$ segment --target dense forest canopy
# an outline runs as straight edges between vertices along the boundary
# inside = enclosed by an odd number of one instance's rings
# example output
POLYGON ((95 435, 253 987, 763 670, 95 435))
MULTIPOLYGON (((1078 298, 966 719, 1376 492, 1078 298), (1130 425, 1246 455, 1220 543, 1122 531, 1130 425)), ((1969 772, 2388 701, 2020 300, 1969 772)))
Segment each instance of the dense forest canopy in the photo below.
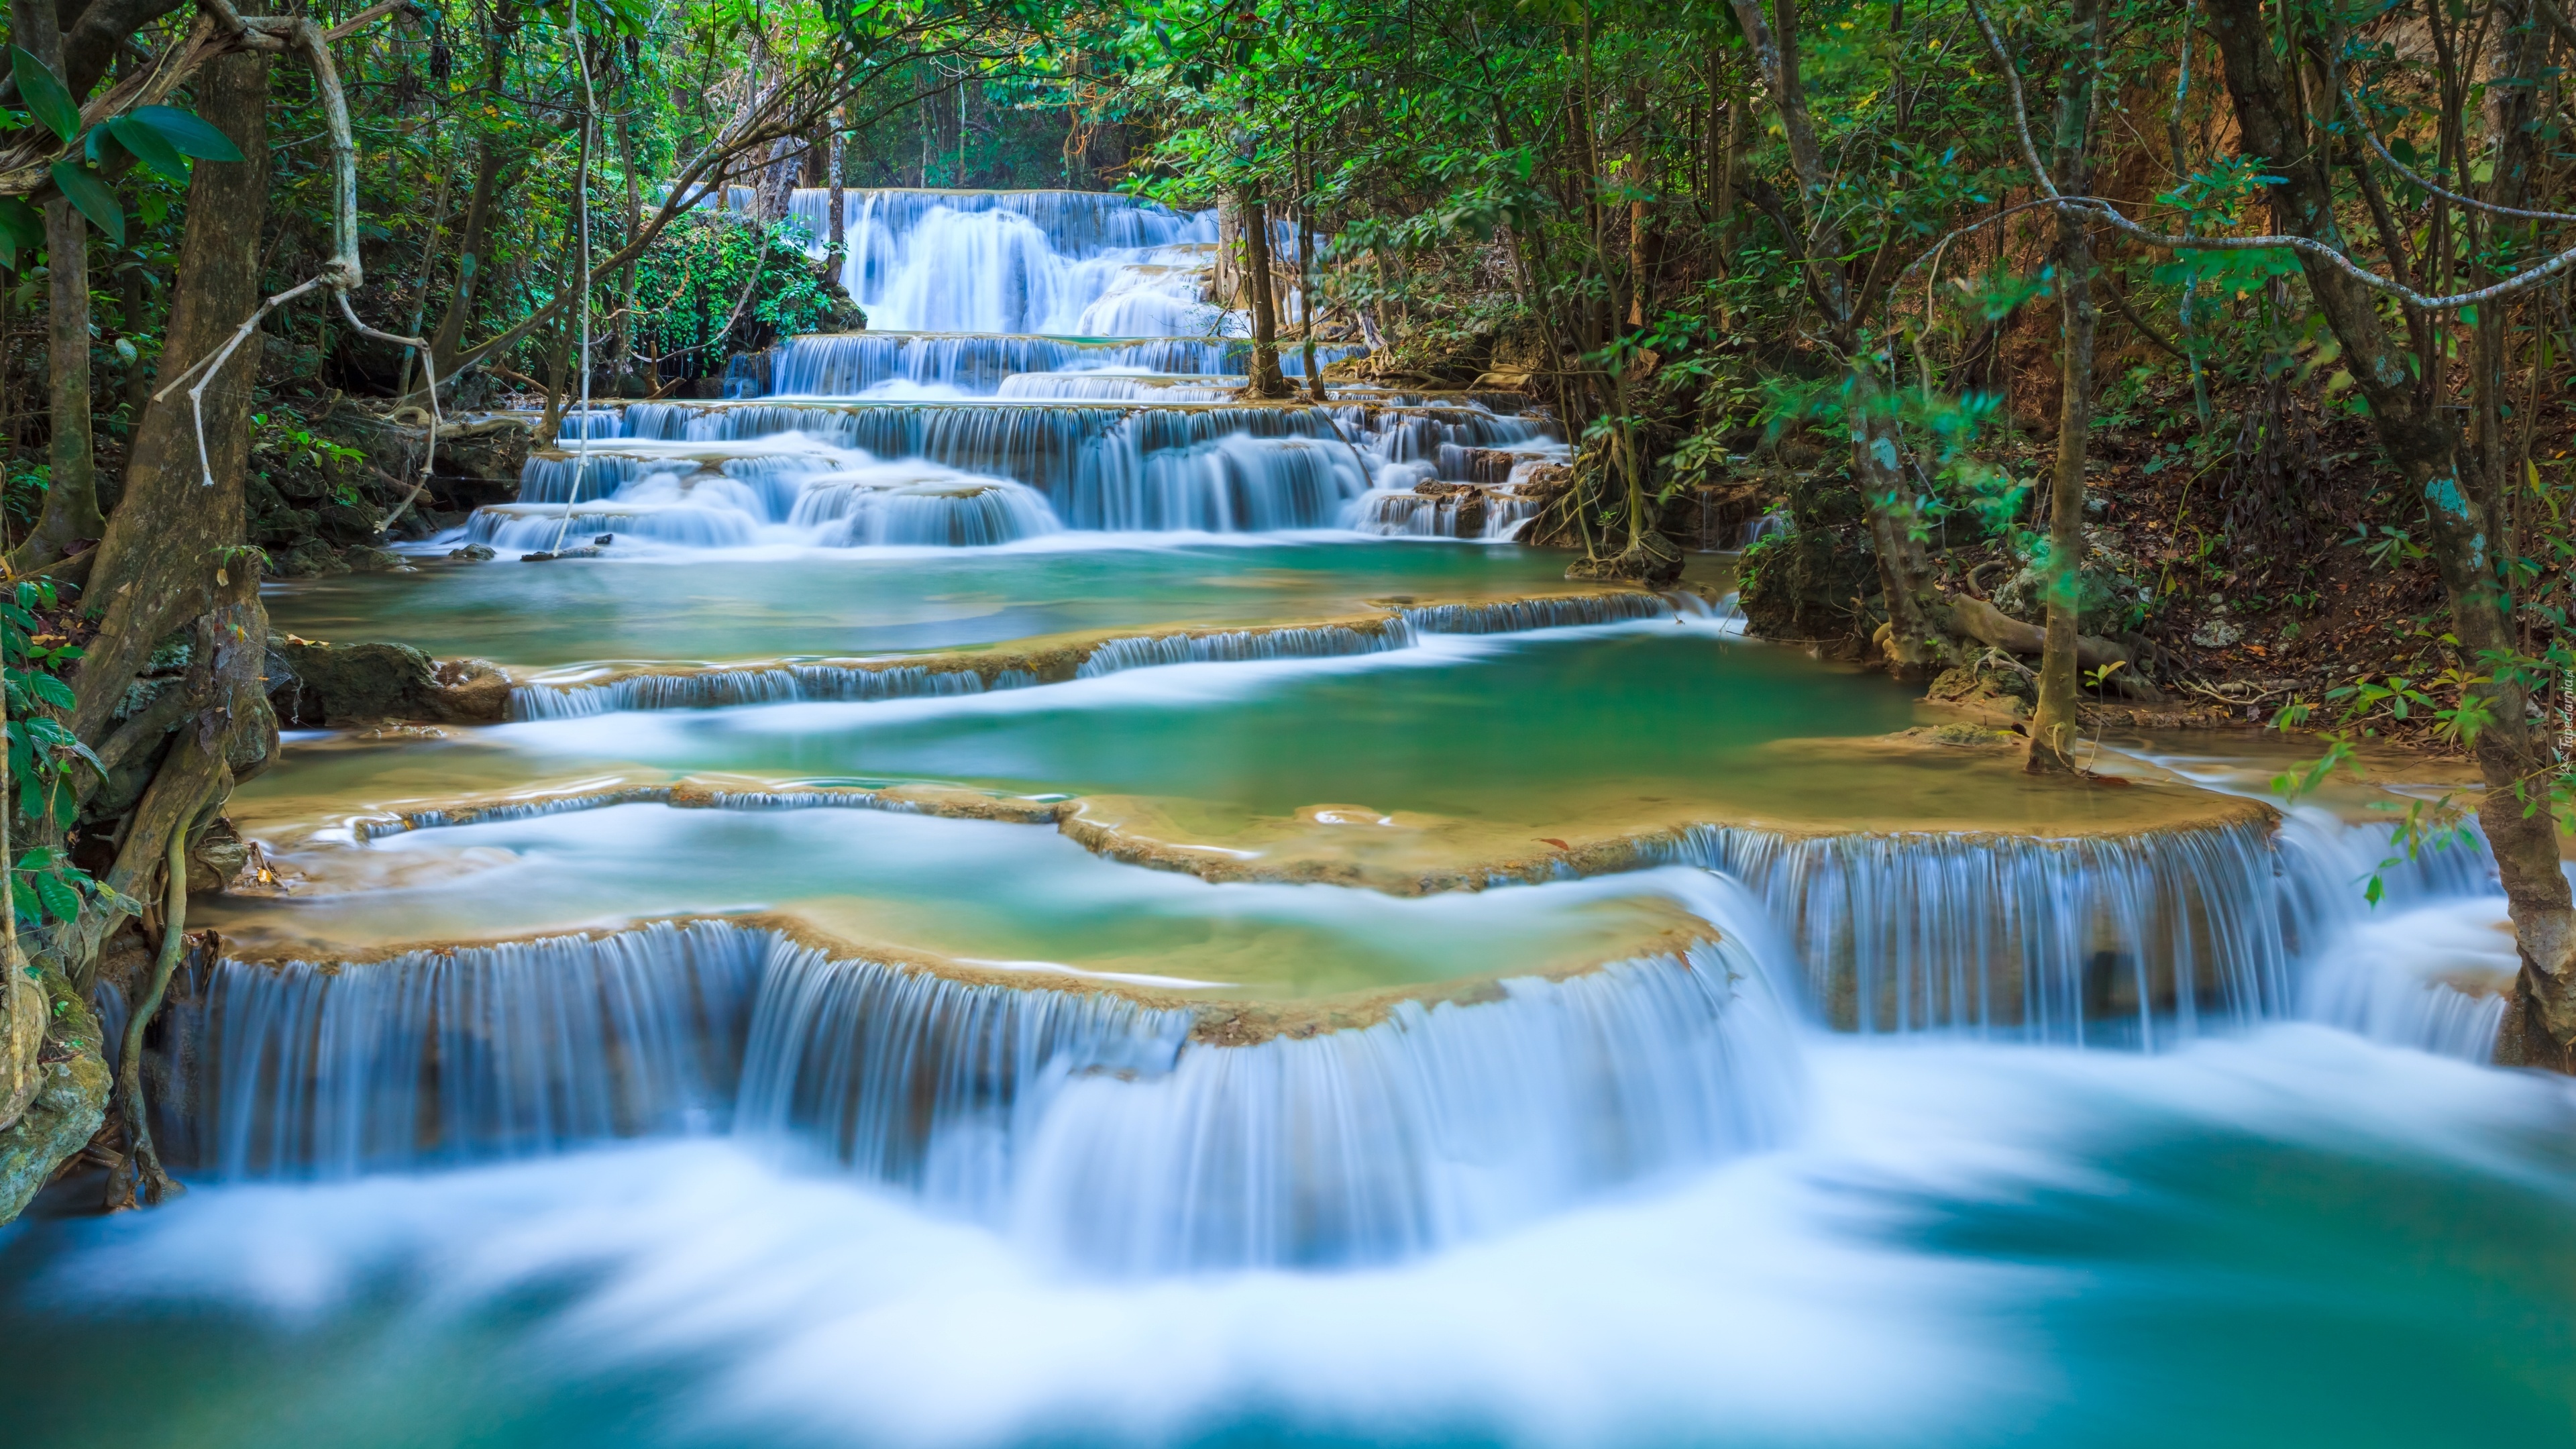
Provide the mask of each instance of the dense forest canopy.
POLYGON ((796 195, 882 187, 1116 190, 1220 216, 1219 306, 1251 335, 1253 396, 1323 395, 1325 368, 1284 376, 1281 351, 1367 348, 1329 375, 1527 391, 1579 441, 1570 479, 1530 535, 1599 578, 1666 580, 1688 550, 1742 545, 1742 597, 1755 626, 1947 691, 2026 696, 2032 768, 2074 774, 2080 705, 2195 686, 2230 710, 2321 732, 2306 783, 2391 730, 2473 754, 2488 789, 2418 811, 2407 839, 2429 846, 2475 808, 2522 929, 2530 1055, 2560 1061, 2576 1041, 2576 923, 2557 861, 2566 790, 2570 222, 2567 71, 2576 36, 2558 0, 2063 0, 1635 1, 1631 0, 893 0, 318 4, 247 16, 223 0, 16 0, 0 195, 0 442, 14 599, 6 612, 14 940, 38 989, 76 996, 120 949, 170 967, 185 909, 184 856, 277 745, 260 674, 260 576, 370 565, 481 476, 489 409, 529 409, 547 441, 581 399, 713 395, 781 336, 866 325, 839 281, 844 211, 796 195), (2000 647, 2042 630, 2037 672, 2000 647))

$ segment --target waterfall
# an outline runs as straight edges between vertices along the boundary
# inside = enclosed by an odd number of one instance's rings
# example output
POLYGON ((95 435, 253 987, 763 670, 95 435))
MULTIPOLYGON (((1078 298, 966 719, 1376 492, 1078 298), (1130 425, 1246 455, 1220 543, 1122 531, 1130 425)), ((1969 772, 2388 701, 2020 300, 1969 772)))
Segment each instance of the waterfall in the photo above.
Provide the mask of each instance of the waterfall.
POLYGON ((1188 1048, 1165 1074, 1087 1072, 1067 1084, 1038 1130, 1014 1210, 1023 1231, 1073 1261, 1143 1273, 1233 1264, 1326 1267, 1396 1260, 1515 1225, 1618 1185, 1774 1144, 1797 1118, 1795 1069, 1787 1038, 1748 964, 1713 944, 1679 957, 1626 962, 1568 980, 1504 982, 1502 1001, 1479 1005, 1400 1003, 1378 1025, 1232 1048, 1188 1048))
POLYGON ((1397 621, 1373 631, 1343 627, 1288 628, 1116 638, 1095 645, 1077 671, 1077 678, 1094 678, 1125 670, 1187 663, 1256 661, 1349 656, 1409 647, 1414 643, 1410 628, 1397 621))
MULTIPOLYGON (((1393 611, 1378 627, 1297 626, 1115 637, 1073 648, 1080 660, 1071 677, 1090 679, 1126 670, 1179 664, 1343 657, 1412 647, 1421 634, 1498 634, 1652 619, 1671 613, 1706 618, 1712 611, 1695 596, 1621 591, 1559 598, 1411 607, 1393 611)), ((804 702, 862 702, 971 694, 1041 684, 1039 674, 1013 664, 996 668, 988 657, 978 668, 936 668, 915 664, 787 664, 636 674, 599 682, 515 685, 509 696, 513 720, 565 719, 632 710, 695 709, 804 702)))
MULTIPOLYGON (((551 452, 532 456, 523 472, 521 502, 478 510, 465 537, 498 548, 546 548, 580 471, 582 504, 568 532, 697 547, 733 547, 761 540, 837 546, 892 544, 971 546, 1012 542, 1068 528, 1083 530, 1253 532, 1373 525, 1393 491, 1448 467, 1470 472, 1497 449, 1549 447, 1541 423, 1467 407, 1406 410, 1213 405, 1153 406, 1033 401, 1012 403, 632 404, 623 411, 627 448, 579 459, 551 452)), ((1517 521, 1512 508, 1496 504, 1486 537, 1517 521)))
POLYGON ((510 717, 516 721, 588 717, 628 710, 695 709, 798 702, 868 702, 891 699, 953 696, 1036 685, 1038 677, 1022 669, 998 669, 990 679, 972 669, 936 670, 920 666, 878 666, 785 665, 759 668, 631 675, 603 683, 565 686, 525 685, 511 689, 510 717))
POLYGON ((2295 949, 2312 962, 2300 988, 2299 1015, 2382 1041, 2475 1061, 2489 1060, 2520 960, 2482 835, 2400 861, 2387 826, 2346 825, 2324 810, 2302 806, 2289 811, 2280 834, 2284 928, 2295 949), (2383 888, 2379 904, 2366 901, 2363 882, 2376 874, 2383 888))
MULTIPOLYGON (((2447 999, 2460 993, 2410 980, 2409 1014, 2393 1016, 2385 978, 2342 978, 2332 957, 2372 915, 2359 881, 2384 854, 2385 832, 2331 830, 2295 815, 2278 836, 2260 820, 2073 840, 1961 833, 1795 835, 1750 828, 1696 827, 1663 856, 1735 875, 1762 897, 1799 957, 1810 1002, 1831 1027, 1868 1033, 1951 1029, 2065 1043, 2157 1044, 2295 1011, 2410 1044, 2452 1044, 2493 1020, 2447 999)), ((2454 898, 2474 888, 2478 866, 2463 851, 2392 872, 2392 902, 2454 898)))
POLYGON ((1736 876, 1762 897, 1795 944, 1811 999, 1830 1026, 1866 1033, 1958 1029, 2058 1042, 2129 1041, 2152 1047, 2165 1035, 2191 1036, 2207 1025, 2240 1024, 2285 1010, 2290 985, 2267 826, 2252 821, 2194 829, 2063 840, 1981 834, 1896 833, 1795 836, 1761 829, 1698 827, 1688 831, 1671 856, 1736 876))
POLYGON ((207 1001, 203 1142, 210 1144, 210 1167, 221 1176, 335 1176, 555 1152, 610 1137, 722 1130, 729 1118, 746 1014, 768 943, 763 935, 723 926, 665 924, 595 940, 579 937, 412 953, 373 963, 261 965, 228 960, 216 967, 207 1001))
MULTIPOLYGON (((770 382, 777 397, 863 397, 898 384, 953 390, 960 397, 1075 397, 1071 392, 1014 392, 1012 380, 1029 373, 1089 375, 1218 376, 1228 393, 1242 386, 1242 375, 1252 364, 1252 345, 1228 338, 1122 338, 1117 332, 1073 338, 1009 338, 1005 335, 944 335, 940 333, 826 333, 785 340, 770 357, 770 382)), ((1366 349, 1332 343, 1316 346, 1316 367, 1362 353, 1366 349)), ((1292 351, 1280 354, 1280 369, 1297 375, 1304 359, 1292 351)))
POLYGON ((722 1132, 777 1143, 1026 1236, 1070 1262, 1110 1272, 1384 1262, 1503 1227, 1618 1185, 1775 1143, 1797 1121, 1795 1053, 1750 957, 1717 942, 1556 980, 1510 979, 1455 1002, 1397 1001, 1363 1024, 1234 1044, 1203 1039, 1198 1023, 1228 1009, 1150 1005, 1110 993, 950 978, 922 968, 845 958, 753 926, 707 921, 620 933, 421 952, 347 965, 220 963, 204 1010, 208 1166, 224 1177, 337 1176, 561 1151, 604 1138, 722 1132))
MULTIPOLYGON (((1099 323, 1145 316, 1162 323, 1149 333, 1213 329, 1216 310, 1204 303, 1195 275, 1209 262, 1202 249, 1216 240, 1213 212, 1189 217, 1123 194, 1052 191, 984 192, 853 189, 844 193, 844 228, 848 249, 841 280, 878 329, 901 331, 1115 335, 1099 323), (1117 306, 1099 314, 1104 300, 1160 297, 1168 307, 1117 306), (1158 282, 1168 272, 1183 279, 1168 286, 1158 282)), ((819 257, 830 230, 829 190, 801 189, 791 195, 791 214, 806 230, 819 257)))

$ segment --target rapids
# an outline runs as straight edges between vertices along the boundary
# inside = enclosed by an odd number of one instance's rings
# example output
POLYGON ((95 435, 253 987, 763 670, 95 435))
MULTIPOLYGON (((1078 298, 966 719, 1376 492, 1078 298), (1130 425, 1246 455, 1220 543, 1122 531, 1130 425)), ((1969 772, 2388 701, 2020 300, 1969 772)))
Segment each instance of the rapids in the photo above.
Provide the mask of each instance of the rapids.
POLYGON ((1077 1445, 1097 1444, 2402 1445, 2565 1436, 2576 1103, 2565 1084, 2485 1067, 2516 956, 2477 843, 2396 863, 2375 807, 2446 783, 2419 761, 2283 810, 2264 785, 2287 746, 2221 734, 2096 738, 2097 786, 2056 785, 1887 681, 1743 635, 1724 556, 1700 556, 1668 594, 1566 582, 1563 556, 1509 541, 1537 504, 1516 490, 1566 450, 1552 420, 1505 397, 1337 387, 1328 407, 1240 403, 1240 329, 1206 300, 1213 220, 1077 193, 851 192, 849 284, 883 331, 787 341, 728 400, 599 408, 412 572, 270 585, 278 631, 486 658, 510 676, 505 723, 303 730, 227 807, 260 866, 189 906, 224 942, 182 969, 143 1063, 188 1195, 151 1212, 96 1220, 77 1177, 0 1235, 0 1363, 12 1444, 1077 1445))

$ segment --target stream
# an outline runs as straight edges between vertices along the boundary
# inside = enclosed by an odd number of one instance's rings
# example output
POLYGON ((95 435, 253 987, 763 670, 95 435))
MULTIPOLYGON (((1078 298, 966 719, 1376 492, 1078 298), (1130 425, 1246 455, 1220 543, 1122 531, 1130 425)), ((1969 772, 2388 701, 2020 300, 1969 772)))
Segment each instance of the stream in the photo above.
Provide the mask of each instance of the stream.
MULTIPOLYGON (((1215 222, 1108 194, 849 192, 847 284, 881 331, 790 339, 720 400, 597 406, 530 462, 520 495, 416 552, 416 571, 270 585, 277 632, 491 659, 513 678, 507 723, 290 732, 283 762, 231 801, 272 879, 191 904, 227 945, 174 988, 160 1135, 190 1191, 159 1210, 97 1219, 60 1189, 0 1237, 0 1363, 15 1445, 1993 1445, 2561 1442, 2575 1426, 2576 1100, 2562 1080, 2485 1066, 2516 957, 2491 867, 2466 847, 2392 865, 2380 805, 2441 782, 2400 762, 2286 810, 2267 791, 2285 745, 2227 734, 2101 737, 2090 789, 2030 780, 2012 748, 1956 739, 1900 685, 1743 634, 1726 556, 1700 555, 1670 592, 1565 581, 1563 554, 1519 546, 1520 488, 1567 445, 1512 396, 1336 386, 1328 406, 1239 402, 1243 321, 1206 303, 1215 222)), ((793 199, 819 235, 826 192, 793 199)))

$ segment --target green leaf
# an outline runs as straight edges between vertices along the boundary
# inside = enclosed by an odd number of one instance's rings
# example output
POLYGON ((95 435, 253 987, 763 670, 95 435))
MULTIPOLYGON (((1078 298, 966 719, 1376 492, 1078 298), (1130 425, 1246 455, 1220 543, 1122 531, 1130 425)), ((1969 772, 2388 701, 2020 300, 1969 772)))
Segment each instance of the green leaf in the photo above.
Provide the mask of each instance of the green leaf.
POLYGON ((12 270, 16 269, 14 252, 22 248, 31 251, 41 249, 43 242, 43 226, 41 213, 19 197, 0 198, 0 249, 10 253, 7 263, 12 270))
POLYGON ((13 45, 11 49, 12 72, 21 98, 32 115, 66 143, 72 140, 80 125, 79 109, 61 78, 39 58, 22 47, 13 45))
POLYGON ((208 122, 187 110, 163 105, 148 105, 136 108, 125 118, 155 132, 182 156, 221 162, 240 162, 244 158, 232 141, 208 122))
POLYGON ((57 877, 49 873, 35 876, 34 885, 40 902, 47 914, 59 920, 70 921, 78 916, 81 904, 79 894, 57 877))
POLYGON ((36 673, 31 676, 31 689, 37 699, 60 708, 72 708, 76 701, 73 692, 60 680, 48 674, 36 673))
POLYGON ((51 176, 66 198, 86 217, 120 246, 125 242, 125 229, 122 211, 113 193, 95 173, 69 162, 55 162, 50 169, 51 176))
POLYGON ((118 143, 135 156, 137 160, 174 182, 183 183, 188 180, 189 170, 186 158, 157 130, 130 117, 121 117, 108 123, 106 128, 118 143))

